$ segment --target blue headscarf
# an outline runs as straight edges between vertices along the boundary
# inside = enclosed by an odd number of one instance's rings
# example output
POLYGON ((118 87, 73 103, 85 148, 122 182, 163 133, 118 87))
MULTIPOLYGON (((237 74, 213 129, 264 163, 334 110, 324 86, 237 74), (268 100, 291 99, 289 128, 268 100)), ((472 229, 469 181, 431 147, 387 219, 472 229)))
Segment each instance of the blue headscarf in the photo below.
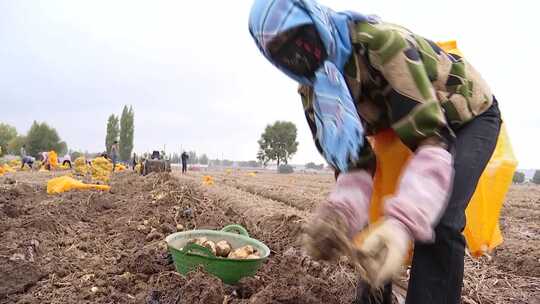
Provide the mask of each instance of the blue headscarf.
POLYGON ((353 50, 349 33, 349 22, 354 21, 364 21, 370 18, 353 12, 335 12, 330 9, 320 5, 313 0, 255 0, 250 13, 249 26, 250 32, 260 50, 266 58, 291 78, 304 85, 312 86, 314 90, 314 97, 313 106, 317 131, 315 135, 321 146, 324 158, 333 166, 343 172, 349 171, 349 166, 359 160, 360 151, 364 143, 364 129, 343 76, 343 69, 353 50), (274 61, 267 47, 273 38, 286 31, 304 25, 314 25, 325 47, 328 57, 321 67, 315 73, 315 77, 309 79, 303 76, 294 74, 274 61))

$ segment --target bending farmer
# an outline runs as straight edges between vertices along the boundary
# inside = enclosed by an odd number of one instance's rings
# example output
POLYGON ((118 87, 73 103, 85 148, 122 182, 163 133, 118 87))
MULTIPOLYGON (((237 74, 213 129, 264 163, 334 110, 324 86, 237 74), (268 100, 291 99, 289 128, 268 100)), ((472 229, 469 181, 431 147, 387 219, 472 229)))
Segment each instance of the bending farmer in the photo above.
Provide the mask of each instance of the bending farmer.
MULTIPOLYGON (((406 303, 460 303, 464 264, 465 240, 461 233, 465 225, 465 210, 495 146, 501 122, 498 106, 488 86, 478 73, 464 58, 446 53, 433 42, 399 26, 353 12, 335 12, 311 0, 256 0, 251 11, 249 23, 250 32, 263 55, 280 70, 300 84, 300 92, 307 120, 319 151, 336 170, 337 182, 327 201, 319 207, 307 228, 306 247, 312 256, 322 259, 332 259, 345 253, 360 267, 362 280, 372 287, 385 287, 385 295, 391 295, 389 283, 398 271, 408 252, 408 245, 411 240, 416 242, 406 303), (414 154, 404 170, 395 195, 385 200, 383 219, 366 230, 376 160, 366 136, 376 134, 390 128, 414 154), (351 238, 362 231, 364 240, 357 248, 353 248, 351 238)), ((357 299, 358 303, 376 303, 369 290, 362 282, 357 299)))

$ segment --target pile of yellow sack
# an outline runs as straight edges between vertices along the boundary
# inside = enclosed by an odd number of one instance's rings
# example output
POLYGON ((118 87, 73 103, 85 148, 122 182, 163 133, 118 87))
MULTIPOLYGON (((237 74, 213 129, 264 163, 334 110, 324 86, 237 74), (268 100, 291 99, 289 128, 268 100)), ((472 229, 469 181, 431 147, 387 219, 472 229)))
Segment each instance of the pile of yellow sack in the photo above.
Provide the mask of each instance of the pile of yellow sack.
POLYGON ((90 170, 92 175, 92 179, 97 181, 101 181, 105 183, 109 182, 113 166, 111 162, 103 157, 99 157, 94 159, 91 161, 91 166, 90 170))
POLYGON ((17 169, 13 168, 7 164, 4 164, 3 167, 1 165, 0 167, 2 167, 4 172, 6 173, 15 172, 17 171, 15 170, 17 169))
POLYGON ((87 163, 86 164, 86 159, 83 157, 78 157, 74 162, 74 170, 76 174, 85 176, 89 171, 90 169, 87 163))
POLYGON ((115 172, 121 172, 126 170, 127 169, 125 165, 121 164, 117 164, 115 167, 115 172))
POLYGON ((10 167, 16 170, 16 169, 21 168, 22 164, 21 160, 19 159, 14 159, 10 161, 8 162, 10 163, 8 163, 10 167))
POLYGON ((3 164, 5 165, 0 165, 0 176, 4 175, 6 173, 15 172, 16 170, 12 168, 12 167, 7 164, 3 164))

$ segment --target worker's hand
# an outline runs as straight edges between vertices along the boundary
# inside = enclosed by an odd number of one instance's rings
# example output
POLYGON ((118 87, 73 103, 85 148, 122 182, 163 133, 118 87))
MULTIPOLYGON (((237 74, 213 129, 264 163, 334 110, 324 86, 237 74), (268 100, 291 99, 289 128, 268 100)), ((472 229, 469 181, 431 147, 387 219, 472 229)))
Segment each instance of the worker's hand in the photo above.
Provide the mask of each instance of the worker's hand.
POLYGON ((391 218, 385 218, 362 231, 354 240, 356 247, 356 262, 361 270, 361 274, 366 282, 373 287, 377 288, 382 286, 393 278, 400 270, 407 256, 410 243, 412 239, 408 230, 402 223, 395 219, 391 218))
POLYGON ((351 255, 352 245, 352 237, 366 225, 368 220, 368 211, 371 195, 373 183, 371 175, 365 171, 357 171, 353 172, 340 174, 337 180, 336 185, 326 201, 318 207, 312 219, 307 225, 304 244, 307 251, 314 259, 332 260, 337 258, 342 255, 351 255))

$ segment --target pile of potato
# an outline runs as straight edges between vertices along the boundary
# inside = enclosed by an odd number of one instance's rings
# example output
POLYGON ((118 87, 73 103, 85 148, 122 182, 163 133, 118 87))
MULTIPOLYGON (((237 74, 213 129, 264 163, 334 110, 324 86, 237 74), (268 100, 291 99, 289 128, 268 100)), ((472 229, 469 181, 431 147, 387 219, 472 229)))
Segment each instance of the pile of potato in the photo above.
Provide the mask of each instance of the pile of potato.
POLYGON ((224 240, 214 242, 205 237, 188 240, 188 244, 194 243, 201 246, 208 248, 215 256, 220 257, 232 259, 256 259, 260 258, 260 254, 254 247, 250 245, 246 245, 239 248, 233 250, 232 246, 228 241, 224 240))

